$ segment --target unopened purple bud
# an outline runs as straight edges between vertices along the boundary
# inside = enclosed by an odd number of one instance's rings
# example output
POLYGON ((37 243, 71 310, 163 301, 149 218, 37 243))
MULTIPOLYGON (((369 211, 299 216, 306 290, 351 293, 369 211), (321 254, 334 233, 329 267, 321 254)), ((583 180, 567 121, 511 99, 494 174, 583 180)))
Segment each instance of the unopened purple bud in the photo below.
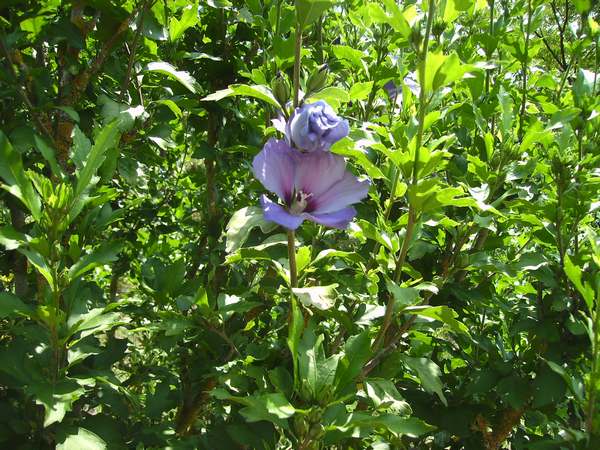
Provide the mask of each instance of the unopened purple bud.
POLYGON ((306 104, 296 109, 289 121, 286 128, 286 134, 290 142, 298 149, 302 151, 309 152, 320 150, 328 150, 334 143, 348 135, 349 131, 349 126, 348 121, 337 116, 330 106, 325 102, 321 100, 311 104, 306 104))

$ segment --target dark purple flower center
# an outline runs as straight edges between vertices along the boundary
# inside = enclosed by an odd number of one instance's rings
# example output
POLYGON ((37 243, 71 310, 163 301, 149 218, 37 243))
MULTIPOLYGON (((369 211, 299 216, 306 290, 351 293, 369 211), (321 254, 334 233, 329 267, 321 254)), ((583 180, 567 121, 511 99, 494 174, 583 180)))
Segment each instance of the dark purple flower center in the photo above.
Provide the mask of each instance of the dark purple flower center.
POLYGON ((298 215, 300 214, 309 208, 310 198, 314 195, 311 193, 306 193, 301 190, 296 192, 292 195, 292 199, 289 209, 290 214, 298 215))

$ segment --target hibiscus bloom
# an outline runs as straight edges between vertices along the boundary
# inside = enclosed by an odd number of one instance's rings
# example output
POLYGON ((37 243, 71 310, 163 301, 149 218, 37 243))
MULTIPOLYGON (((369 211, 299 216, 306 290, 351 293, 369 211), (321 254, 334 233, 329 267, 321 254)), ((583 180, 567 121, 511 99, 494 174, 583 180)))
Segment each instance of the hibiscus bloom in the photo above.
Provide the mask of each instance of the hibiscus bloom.
POLYGON ((345 158, 329 152, 318 151, 310 153, 302 153, 292 148, 283 140, 270 139, 253 161, 253 173, 266 189, 277 195, 285 205, 279 205, 263 194, 261 201, 265 219, 278 223, 288 229, 294 230, 306 219, 325 226, 344 229, 356 215, 356 210, 350 205, 358 202, 368 194, 370 184, 368 180, 359 181, 352 173, 346 170, 345 158))

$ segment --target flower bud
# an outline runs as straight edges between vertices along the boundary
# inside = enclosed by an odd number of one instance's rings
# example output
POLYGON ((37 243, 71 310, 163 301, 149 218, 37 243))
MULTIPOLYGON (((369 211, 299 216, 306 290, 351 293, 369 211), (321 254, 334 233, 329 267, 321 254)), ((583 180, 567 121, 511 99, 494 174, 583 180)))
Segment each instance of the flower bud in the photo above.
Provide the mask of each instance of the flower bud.
POLYGON ((412 44, 413 48, 419 51, 422 39, 422 37, 420 29, 413 29, 411 32, 409 39, 411 44, 412 44))
POLYGON ((275 78, 271 81, 271 87, 274 97, 278 101, 280 105, 285 106, 290 98, 291 91, 289 83, 282 73, 280 71, 275 78))
POLYGON ((439 38, 445 30, 447 25, 446 24, 443 20, 437 20, 433 25, 432 32, 435 36, 439 38))
POLYGON ((316 69, 310 76, 307 82, 307 92, 317 92, 324 88, 326 84, 329 72, 327 64, 323 64, 316 69))
POLYGON ((306 104, 296 109, 286 126, 286 134, 288 142, 292 143, 298 149, 305 152, 310 152, 318 150, 328 150, 336 142, 348 135, 349 131, 349 126, 348 121, 337 116, 328 104, 325 101, 321 100, 311 104, 306 104))

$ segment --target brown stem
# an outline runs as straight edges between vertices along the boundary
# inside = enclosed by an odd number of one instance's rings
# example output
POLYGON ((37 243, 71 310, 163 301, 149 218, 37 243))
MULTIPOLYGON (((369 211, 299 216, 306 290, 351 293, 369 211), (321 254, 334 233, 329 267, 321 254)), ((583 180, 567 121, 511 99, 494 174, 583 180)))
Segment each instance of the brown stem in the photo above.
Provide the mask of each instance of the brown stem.
POLYGON ((489 431, 490 425, 486 419, 481 415, 477 415, 474 426, 483 434, 483 442, 485 450, 498 450, 506 439, 510 434, 515 426, 519 423, 525 411, 523 408, 517 409, 510 408, 502 412, 500 418, 491 431, 489 431))
POLYGON ((212 390, 216 387, 217 383, 216 379, 210 377, 204 384, 196 395, 187 401, 184 398, 184 402, 176 419, 176 433, 181 436, 190 434, 193 429, 194 423, 200 411, 208 399, 212 390))
MULTIPOLYGON (((29 288, 27 280, 27 258, 15 250, 13 251, 14 265, 13 270, 14 276, 15 294, 20 298, 24 300, 28 294, 29 288)), ((25 222, 25 214, 13 197, 9 197, 6 202, 11 216, 11 223, 14 229, 20 232, 24 232, 25 222)))

